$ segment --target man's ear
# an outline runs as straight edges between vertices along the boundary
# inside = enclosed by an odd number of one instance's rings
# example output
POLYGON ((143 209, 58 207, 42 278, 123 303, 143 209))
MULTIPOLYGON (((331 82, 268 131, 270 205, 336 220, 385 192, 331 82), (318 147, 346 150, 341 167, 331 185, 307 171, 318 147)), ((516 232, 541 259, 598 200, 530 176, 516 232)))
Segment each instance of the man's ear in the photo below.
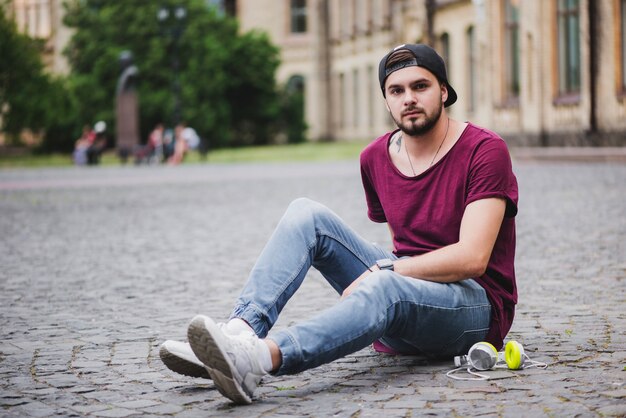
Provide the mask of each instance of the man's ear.
POLYGON ((446 102, 448 97, 448 93, 447 84, 445 83, 440 83, 441 91, 442 102, 444 103, 446 102))
POLYGON ((389 113, 391 114, 391 111, 386 99, 384 100, 385 106, 386 108, 389 113))

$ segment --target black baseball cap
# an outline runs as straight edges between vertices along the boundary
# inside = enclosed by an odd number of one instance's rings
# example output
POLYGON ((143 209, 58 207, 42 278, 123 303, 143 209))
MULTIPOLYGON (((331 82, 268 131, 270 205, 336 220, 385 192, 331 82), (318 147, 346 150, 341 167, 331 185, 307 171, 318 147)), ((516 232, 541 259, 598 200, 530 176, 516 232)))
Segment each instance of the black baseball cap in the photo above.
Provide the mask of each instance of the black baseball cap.
POLYGON ((390 74, 400 69, 412 66, 419 66, 428 70, 436 76, 439 81, 446 84, 448 92, 448 97, 444 104, 447 107, 455 103, 457 99, 457 95, 455 91, 448 81, 445 63, 441 56, 431 47, 424 44, 404 44, 396 47, 383 57, 379 65, 379 83, 384 97, 385 95, 385 89, 384 87, 386 79, 390 74), (401 50, 408 50, 415 58, 396 63, 391 68, 386 68, 387 62, 390 56, 395 52, 401 50))

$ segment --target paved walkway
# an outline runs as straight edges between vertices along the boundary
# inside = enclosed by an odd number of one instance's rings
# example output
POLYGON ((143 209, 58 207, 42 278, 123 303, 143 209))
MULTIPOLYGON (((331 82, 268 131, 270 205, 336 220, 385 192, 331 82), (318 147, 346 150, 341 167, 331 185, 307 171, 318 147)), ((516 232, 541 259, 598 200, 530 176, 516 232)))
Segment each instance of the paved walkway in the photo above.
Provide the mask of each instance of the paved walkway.
MULTIPOLYGON (((424 358, 383 356, 366 349, 344 359, 295 376, 267 378, 258 391, 258 399, 252 406, 234 407, 216 391, 211 381, 181 377, 165 369, 158 357, 158 345, 167 338, 184 339, 188 319, 201 312, 224 320, 256 257, 290 200, 304 195, 329 205, 372 241, 388 244, 386 227, 367 221, 357 162, 268 165, 225 165, 0 171, 0 416, 80 416, 121 417, 137 415, 214 416, 336 416, 340 417, 450 415, 515 416, 626 416, 626 249, 626 164, 536 162, 520 159, 514 163, 521 189, 517 262, 520 303, 510 337, 521 341, 532 358, 550 363, 548 370, 491 371, 492 381, 458 382, 444 376, 453 363, 428 361, 424 358)), ((338 300, 319 274, 312 272, 297 297, 286 307, 277 328, 302 319, 338 300)))

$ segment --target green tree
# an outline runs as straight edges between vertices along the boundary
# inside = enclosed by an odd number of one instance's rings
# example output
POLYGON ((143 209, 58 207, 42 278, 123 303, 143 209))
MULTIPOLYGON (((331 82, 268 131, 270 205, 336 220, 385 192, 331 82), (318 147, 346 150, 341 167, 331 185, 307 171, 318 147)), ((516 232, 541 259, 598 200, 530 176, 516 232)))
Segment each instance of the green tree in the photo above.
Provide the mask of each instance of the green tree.
POLYGON ((114 111, 115 89, 120 70, 118 59, 122 51, 129 50, 133 53, 135 65, 139 68, 138 87, 140 110, 140 125, 143 139, 158 121, 172 125, 175 105, 172 92, 175 81, 174 58, 177 53, 182 111, 181 117, 203 137, 208 138, 212 146, 221 146, 268 143, 275 133, 279 111, 279 100, 274 75, 279 63, 278 52, 265 35, 254 33, 239 34, 237 21, 208 6, 206 0, 166 0, 159 2, 122 2, 118 0, 72 0, 66 4, 67 11, 65 23, 76 30, 65 52, 73 70, 68 82, 79 105, 79 119, 88 122, 102 119, 114 126, 114 111), (175 42, 173 22, 160 23, 157 17, 158 10, 162 7, 184 6, 187 12, 180 35, 175 42))
POLYGON ((62 78, 53 78, 46 92, 39 96, 47 110, 48 116, 44 129, 42 141, 35 150, 37 153, 60 152, 70 152, 74 147, 75 140, 80 136, 82 129, 82 121, 77 118, 77 104, 68 87, 67 79, 62 78))
POLYGON ((64 88, 62 80, 54 78, 44 72, 44 68, 41 58, 42 43, 18 32, 14 22, 6 16, 4 6, 0 3, 0 62, 0 128, 14 145, 19 143, 19 135, 25 128, 37 133, 45 133, 44 129, 53 126, 59 127, 66 119, 65 115, 71 105, 64 88))
POLYGON ((282 90, 281 95, 282 130, 286 135, 287 143, 300 143, 306 141, 306 135, 307 125, 305 121, 304 110, 304 78, 298 75, 292 76, 282 90))

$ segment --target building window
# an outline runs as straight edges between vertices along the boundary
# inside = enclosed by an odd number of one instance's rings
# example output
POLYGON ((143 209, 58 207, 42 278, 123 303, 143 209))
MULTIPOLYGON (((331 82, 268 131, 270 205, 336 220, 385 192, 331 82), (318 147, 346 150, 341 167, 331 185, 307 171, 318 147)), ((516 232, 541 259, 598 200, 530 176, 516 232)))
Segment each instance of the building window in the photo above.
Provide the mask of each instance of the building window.
POLYGON ((468 90, 469 96, 468 105, 468 109, 471 113, 476 109, 477 97, 476 99, 477 85, 477 71, 476 64, 477 66, 476 51, 476 39, 473 26, 470 26, 467 30, 466 34, 467 44, 468 75, 468 90))
POLYGON ((207 0, 207 4, 211 7, 213 7, 217 10, 220 15, 227 15, 232 17, 236 16, 237 7, 236 4, 236 0, 207 0))
POLYGON ((558 65, 558 91, 559 95, 577 94, 580 90, 580 47, 579 24, 579 5, 578 0, 558 0, 557 5, 557 33, 558 65))
POLYGON ((376 0, 372 2, 372 10, 371 14, 372 28, 374 30, 380 29, 383 25, 382 18, 381 2, 377 0, 376 0))
POLYGON ((286 84, 286 90, 288 94, 304 93, 304 89, 305 81, 304 77, 300 75, 292 75, 288 80, 286 84))
POLYGON ((443 33, 439 39, 439 51, 446 65, 448 78, 450 79, 450 73, 451 75, 449 58, 450 56, 450 41, 448 33, 443 33))
POLYGON ((290 12, 291 14, 291 33, 305 33, 307 30, 307 17, 306 0, 291 0, 290 12))
POLYGON ((371 33, 373 29, 373 21, 374 13, 373 4, 373 0, 367 0, 366 7, 366 29, 367 33, 371 33))
POLYGON ((505 100, 510 101, 515 101, 519 97, 520 91, 520 67, 519 34, 519 8, 516 0, 504 0, 504 21, 504 39, 503 50, 505 70, 504 72, 505 80, 505 100))
POLYGON ((626 0, 620 0, 620 18, 619 22, 620 38, 620 56, 621 72, 620 89, 620 93, 626 93, 626 0))
POLYGON ((347 113, 346 108, 346 94, 345 77, 344 73, 339 73, 339 86, 338 90, 339 94, 339 113, 338 117, 339 123, 339 127, 342 129, 346 127, 345 118, 347 113))
POLYGON ((368 101, 367 99, 368 111, 367 113, 368 117, 368 124, 369 128, 374 128, 374 103, 375 99, 374 95, 377 90, 376 87, 377 86, 376 81, 374 77, 374 69, 372 65, 367 66, 367 87, 368 101))
POLYGON ((50 37, 52 33, 51 22, 51 7, 50 0, 21 0, 14 3, 13 7, 16 23, 21 32, 33 38, 45 39, 50 37))
POLYGON ((353 126, 358 129, 360 122, 360 108, 361 104, 360 93, 361 87, 359 84, 359 73, 358 69, 353 69, 353 78, 352 82, 353 86, 353 126))
POLYGON ((237 16, 237 4, 236 0, 224 0, 223 3, 223 7, 225 12, 228 16, 235 17, 237 16))
POLYGON ((363 34, 367 31, 367 21, 368 5, 366 4, 364 5, 360 3, 358 5, 356 0, 353 5, 355 23, 354 24, 355 28, 354 32, 355 32, 357 36, 363 34))
POLYGON ((305 78, 300 75, 294 75, 289 78, 285 88, 285 95, 284 99, 286 103, 282 116, 286 122, 287 128, 287 143, 300 143, 305 141, 306 124, 305 123, 305 78))

